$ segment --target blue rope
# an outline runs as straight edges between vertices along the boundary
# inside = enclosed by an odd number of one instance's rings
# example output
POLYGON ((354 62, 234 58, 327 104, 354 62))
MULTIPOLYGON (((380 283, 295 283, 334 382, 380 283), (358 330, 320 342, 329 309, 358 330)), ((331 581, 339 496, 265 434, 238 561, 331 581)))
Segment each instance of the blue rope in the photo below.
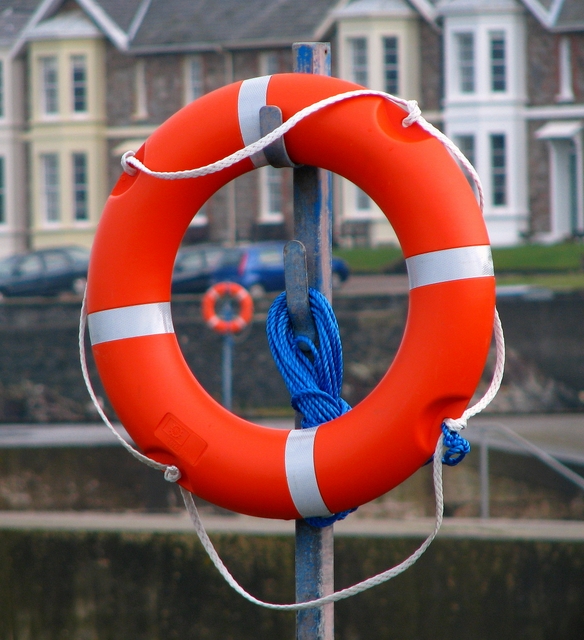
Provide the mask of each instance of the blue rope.
MULTIPOLYGON (((319 348, 309 339, 303 336, 295 337, 291 321, 287 309, 285 293, 279 294, 269 309, 266 328, 269 345, 275 362, 290 393, 292 407, 302 415, 302 428, 314 427, 331 420, 349 411, 351 406, 340 397, 343 373, 342 349, 338 325, 331 306, 326 298, 320 292, 309 288, 309 301, 318 336, 319 348), (300 344, 307 345, 311 358, 300 349, 300 344)), ((317 527, 325 527, 344 518, 356 509, 352 509, 327 517, 312 517, 304 519, 311 525, 317 527)))
POLYGON ((449 429, 444 422, 442 425, 442 431, 444 435, 443 444, 447 449, 443 456, 442 463, 448 466, 455 466, 461 462, 471 449, 470 443, 457 432, 449 429))

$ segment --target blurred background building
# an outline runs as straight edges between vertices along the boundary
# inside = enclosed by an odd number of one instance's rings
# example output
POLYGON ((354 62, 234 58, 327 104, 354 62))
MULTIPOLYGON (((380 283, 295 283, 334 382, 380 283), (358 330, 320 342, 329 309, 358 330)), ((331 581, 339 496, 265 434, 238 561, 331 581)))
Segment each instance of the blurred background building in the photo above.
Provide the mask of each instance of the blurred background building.
MULTIPOLYGON (((493 245, 513 245, 528 239, 549 242, 584 234, 584 2, 573 0, 221 0, 0 0, 0 256, 24 249, 66 244, 90 245, 105 201, 120 173, 120 157, 128 149, 136 150, 157 126, 188 102, 227 83, 255 76, 290 71, 292 42, 323 40, 333 43, 333 75, 419 102, 425 117, 453 138, 482 175, 486 196, 485 216, 493 245)), ((264 167, 224 187, 198 211, 184 242, 254 240, 289 237, 292 223, 292 170, 264 167), (236 213, 237 229, 233 230, 227 222, 236 213)), ((377 205, 353 184, 337 179, 335 189, 335 242, 345 246, 370 246, 397 241, 377 205)))

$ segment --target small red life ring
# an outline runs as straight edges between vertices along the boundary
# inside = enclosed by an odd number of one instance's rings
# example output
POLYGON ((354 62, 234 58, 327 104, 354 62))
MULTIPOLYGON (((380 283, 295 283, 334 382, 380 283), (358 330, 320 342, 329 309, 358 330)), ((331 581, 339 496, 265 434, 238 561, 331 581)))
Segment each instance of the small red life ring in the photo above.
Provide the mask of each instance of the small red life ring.
MULTIPOLYGON (((461 416, 479 382, 490 345, 494 317, 495 289, 488 234, 474 195, 461 170, 441 143, 417 124, 403 128, 404 109, 379 97, 369 96, 343 101, 307 117, 285 135, 286 152, 295 163, 323 167, 343 176, 363 189, 383 210, 399 238, 409 271, 410 289, 408 316, 402 343, 388 371, 370 395, 341 417, 309 430, 278 430, 257 425, 229 413, 204 390, 185 362, 174 332, 170 310, 171 279, 176 253, 192 217, 212 194, 231 180, 266 162, 260 153, 219 172, 192 180, 164 181, 140 172, 122 175, 108 199, 94 241, 88 275, 87 308, 92 349, 101 380, 118 417, 144 454, 162 463, 176 465, 182 474, 179 484, 199 497, 233 511, 264 517, 291 519, 341 512, 383 495, 411 475, 433 455, 443 418, 461 416)), ((284 74, 238 82, 203 96, 176 113, 150 136, 135 157, 157 171, 176 171, 205 165, 227 156, 259 137, 259 109, 266 104, 280 106, 284 120, 317 101, 361 87, 339 79, 306 74, 284 74)))
POLYGON ((203 318, 209 327, 215 331, 221 334, 235 333, 240 331, 250 323, 253 316, 253 301, 251 296, 247 290, 238 283, 230 282, 221 282, 214 285, 207 290, 203 297, 202 306, 202 312, 203 318), (239 304, 239 314, 229 319, 225 319, 218 316, 216 312, 216 305, 218 300, 227 296, 235 299, 239 304))

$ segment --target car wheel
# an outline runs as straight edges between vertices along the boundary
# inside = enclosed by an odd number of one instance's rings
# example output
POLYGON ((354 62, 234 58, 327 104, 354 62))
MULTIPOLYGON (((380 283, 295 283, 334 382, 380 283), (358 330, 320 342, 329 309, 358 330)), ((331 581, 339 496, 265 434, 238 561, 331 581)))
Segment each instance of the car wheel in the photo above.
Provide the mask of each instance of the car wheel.
POLYGON ((266 293, 266 291, 264 287, 259 283, 255 283, 249 287, 249 292, 252 298, 255 299, 259 299, 263 297, 266 293))
POLYGON ((71 288, 72 292, 78 295, 84 295, 85 289, 87 283, 87 279, 83 277, 80 277, 73 280, 71 288))

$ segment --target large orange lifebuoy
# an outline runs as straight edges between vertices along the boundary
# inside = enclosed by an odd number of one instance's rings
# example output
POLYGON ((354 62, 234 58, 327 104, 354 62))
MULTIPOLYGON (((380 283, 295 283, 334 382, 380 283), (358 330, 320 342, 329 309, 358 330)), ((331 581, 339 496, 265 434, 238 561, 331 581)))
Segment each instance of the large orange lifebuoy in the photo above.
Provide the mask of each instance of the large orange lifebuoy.
POLYGON ((215 331, 221 334, 235 333, 240 331, 250 323, 253 315, 253 301, 251 296, 245 288, 237 283, 227 281, 218 283, 210 287, 203 296, 202 307, 202 312, 203 318, 209 327, 215 331), (218 315, 216 311, 216 307, 217 301, 224 297, 233 297, 239 304, 239 313, 230 319, 223 318, 218 315))
MULTIPOLYGON (((405 111, 382 98, 370 96, 337 103, 303 120, 284 137, 288 153, 295 163, 319 166, 346 177, 366 192, 382 208, 397 234, 407 263, 411 286, 407 323, 400 348, 388 372, 367 398, 341 417, 315 428, 286 431, 259 426, 234 415, 219 405, 201 386, 186 364, 174 333, 170 311, 170 286, 174 260, 182 237, 196 211, 215 192, 232 179, 266 162, 261 153, 220 172, 193 180, 163 181, 142 173, 121 176, 105 206, 92 251, 88 277, 87 308, 93 354, 105 390, 122 423, 144 453, 159 462, 176 465, 182 474, 179 484, 205 500, 241 513, 281 519, 328 515, 360 505, 392 489, 421 467, 433 454, 443 418, 461 416, 475 390, 488 354, 494 317, 495 288, 487 232, 476 199, 462 172, 443 145, 419 126, 402 127, 405 111)), ((284 74, 235 83, 206 95, 176 113, 152 134, 135 156, 153 170, 174 171, 203 166, 228 155, 259 137, 259 108, 266 104, 280 106, 285 121, 301 109, 324 98, 359 88, 340 79, 302 74, 284 74)))

